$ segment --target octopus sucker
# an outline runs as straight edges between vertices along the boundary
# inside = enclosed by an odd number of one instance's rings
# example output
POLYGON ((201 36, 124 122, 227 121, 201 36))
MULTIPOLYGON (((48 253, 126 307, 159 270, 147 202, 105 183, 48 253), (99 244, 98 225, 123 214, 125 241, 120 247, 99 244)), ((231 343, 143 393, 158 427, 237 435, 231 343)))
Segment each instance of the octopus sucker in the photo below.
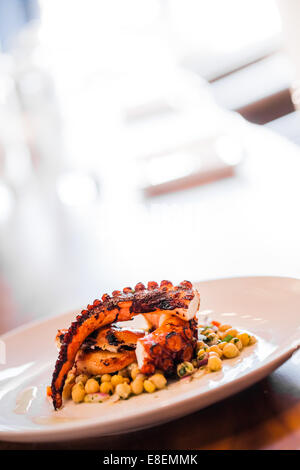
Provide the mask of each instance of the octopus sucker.
POLYGON ((109 367, 112 372, 117 371, 119 366, 137 357, 138 363, 142 371, 150 374, 157 367, 169 372, 173 370, 177 362, 183 357, 190 357, 194 350, 196 342, 196 327, 195 316, 199 308, 200 300, 199 294, 189 281, 184 281, 174 287, 170 281, 164 280, 159 284, 153 281, 147 283, 147 287, 142 283, 138 283, 135 288, 125 287, 122 291, 118 290, 113 291, 112 295, 104 294, 100 300, 97 299, 78 315, 68 330, 61 330, 58 341, 60 348, 53 375, 51 389, 54 409, 59 409, 62 405, 62 393, 68 373, 74 366, 79 355, 81 363, 90 359, 98 370, 104 370, 104 366, 109 367), (152 331, 146 335, 141 333, 120 329, 114 324, 130 320, 137 314, 145 315, 152 331), (115 346, 119 346, 118 337, 131 335, 133 350, 125 351, 118 350, 114 351, 107 348, 108 335, 112 334, 116 341, 115 346), (97 357, 92 355, 93 351, 86 351, 90 356, 84 356, 84 350, 83 345, 93 339, 96 331, 96 337, 101 344, 97 357))

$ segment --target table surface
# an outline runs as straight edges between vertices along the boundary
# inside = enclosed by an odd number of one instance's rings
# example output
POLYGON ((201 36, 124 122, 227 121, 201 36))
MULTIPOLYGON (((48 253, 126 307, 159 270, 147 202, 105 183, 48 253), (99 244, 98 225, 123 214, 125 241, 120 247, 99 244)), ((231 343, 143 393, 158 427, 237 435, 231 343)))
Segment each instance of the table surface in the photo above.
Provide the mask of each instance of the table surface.
MULTIPOLYGON (((279 275, 299 277, 299 251, 300 225, 298 204, 300 193, 300 152, 298 147, 265 129, 247 125, 238 130, 247 151, 245 160, 234 177, 205 186, 156 198, 133 206, 124 199, 124 207, 118 203, 103 219, 103 206, 95 205, 80 211, 61 207, 39 187, 34 187, 19 203, 17 215, 1 230, 0 333, 40 316, 76 308, 99 296, 99 292, 108 291, 143 280, 169 278, 175 281, 184 278, 195 280, 242 275, 279 275)), ((159 427, 119 436, 53 444, 26 444, 0 443, 0 449, 77 448, 120 449, 292 449, 300 447, 300 376, 297 372, 300 357, 298 353, 268 377, 246 390, 206 409, 159 427)))

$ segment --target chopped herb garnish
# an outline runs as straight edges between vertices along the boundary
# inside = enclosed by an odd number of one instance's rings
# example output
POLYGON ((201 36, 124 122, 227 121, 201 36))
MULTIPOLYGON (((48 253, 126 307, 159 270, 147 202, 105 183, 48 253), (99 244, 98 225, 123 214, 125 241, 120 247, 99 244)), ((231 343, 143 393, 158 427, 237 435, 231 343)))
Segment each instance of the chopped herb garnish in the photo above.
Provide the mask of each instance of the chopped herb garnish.
POLYGON ((233 336, 231 335, 227 335, 223 340, 223 341, 228 342, 230 342, 233 338, 233 336))
POLYGON ((234 343, 236 343, 240 340, 238 338, 234 338, 234 343))

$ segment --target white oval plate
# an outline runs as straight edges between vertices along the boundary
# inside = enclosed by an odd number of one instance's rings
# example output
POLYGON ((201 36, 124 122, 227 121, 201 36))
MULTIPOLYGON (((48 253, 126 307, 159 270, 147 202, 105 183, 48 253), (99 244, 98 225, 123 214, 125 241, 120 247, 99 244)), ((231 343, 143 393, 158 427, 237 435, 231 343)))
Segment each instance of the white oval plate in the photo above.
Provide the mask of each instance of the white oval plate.
POLYGON ((67 326, 74 314, 67 314, 23 327, 4 335, 1 339, 6 344, 6 364, 0 367, 0 440, 21 441, 53 441, 94 436, 122 433, 156 425, 174 419, 205 407, 245 388, 266 376, 290 357, 300 344, 299 314, 300 310, 300 280, 271 277, 252 277, 217 280, 197 283, 201 296, 201 311, 209 310, 211 318, 250 331, 258 337, 258 343, 245 349, 238 358, 224 361, 223 371, 209 374, 188 383, 180 382, 172 384, 165 389, 151 394, 145 394, 112 404, 84 404, 76 405, 70 402, 60 411, 54 413, 48 400, 45 396, 46 388, 50 381, 53 367, 57 354, 53 339, 58 328, 67 326), (27 389, 26 414, 19 406, 16 413, 16 403, 27 389))

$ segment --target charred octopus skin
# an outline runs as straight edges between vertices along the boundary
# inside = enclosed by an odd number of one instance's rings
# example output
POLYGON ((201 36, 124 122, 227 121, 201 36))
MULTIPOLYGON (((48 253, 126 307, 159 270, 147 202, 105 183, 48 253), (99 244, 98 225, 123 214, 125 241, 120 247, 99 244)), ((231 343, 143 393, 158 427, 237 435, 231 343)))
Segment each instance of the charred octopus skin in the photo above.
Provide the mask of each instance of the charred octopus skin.
POLYGON ((156 282, 149 282, 146 288, 142 283, 138 283, 134 289, 127 287, 120 291, 114 291, 111 296, 107 294, 103 295, 101 300, 96 300, 78 315, 67 331, 62 337, 62 342, 53 375, 51 387, 53 404, 55 409, 59 409, 62 405, 62 393, 65 381, 68 373, 73 366, 77 353, 81 346, 88 336, 96 330, 116 322, 128 321, 138 314, 171 314, 182 319, 186 323, 193 319, 199 307, 199 293, 193 287, 189 281, 183 281, 179 285, 174 287, 170 281, 162 281, 159 286, 156 282))

